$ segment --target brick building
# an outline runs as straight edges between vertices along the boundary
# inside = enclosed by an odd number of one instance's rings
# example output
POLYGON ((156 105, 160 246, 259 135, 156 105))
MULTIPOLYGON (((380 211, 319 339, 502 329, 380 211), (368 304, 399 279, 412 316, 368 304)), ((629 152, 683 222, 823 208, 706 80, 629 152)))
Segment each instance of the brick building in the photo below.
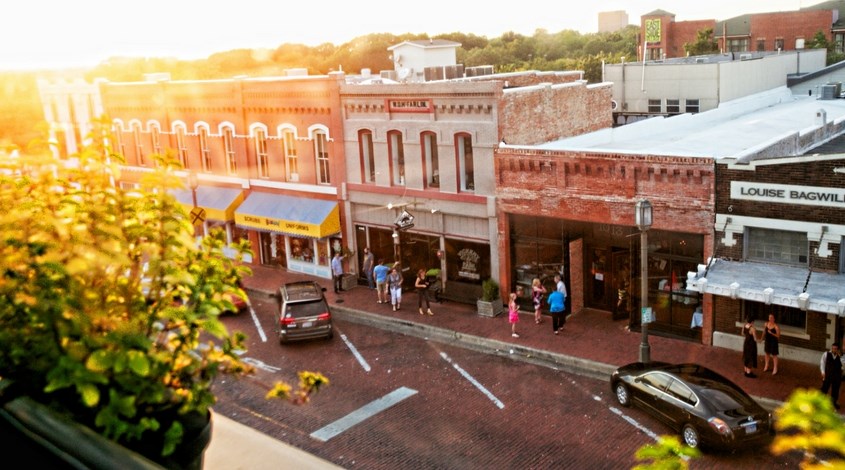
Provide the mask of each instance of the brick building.
POLYGON ((656 10, 641 17, 641 38, 639 60, 655 60, 687 56, 682 45, 695 41, 697 32, 705 28, 713 29, 713 39, 717 42, 720 52, 739 52, 787 51, 804 49, 818 32, 824 33, 826 40, 835 42, 837 52, 845 52, 845 22, 840 13, 845 11, 845 0, 832 0, 801 8, 795 11, 746 14, 720 21, 712 20, 675 21, 675 14, 662 10, 656 10))
POLYGON ((401 261, 407 282, 411 283, 417 269, 439 268, 447 297, 474 302, 480 295, 481 282, 489 276, 497 280, 500 272, 495 203, 497 179, 494 173, 493 152, 502 142, 533 144, 608 127, 611 123, 609 84, 586 85, 579 72, 524 72, 491 75, 469 79, 407 84, 346 84, 341 87, 347 179, 344 193, 347 233, 355 233, 357 252, 368 245, 378 258, 401 261), (397 227, 395 223, 405 212, 413 217, 413 226, 406 229, 397 227))

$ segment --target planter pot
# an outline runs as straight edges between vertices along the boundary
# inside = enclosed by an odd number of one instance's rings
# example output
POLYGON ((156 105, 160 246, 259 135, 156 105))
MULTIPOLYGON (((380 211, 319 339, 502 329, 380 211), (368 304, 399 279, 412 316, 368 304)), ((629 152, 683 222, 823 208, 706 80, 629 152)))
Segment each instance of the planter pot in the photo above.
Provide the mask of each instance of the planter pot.
POLYGON ((351 273, 347 273, 342 276, 341 281, 341 286, 343 291, 349 290, 358 285, 358 275, 351 273))
POLYGON ((504 312, 504 305, 501 299, 496 299, 492 301, 486 301, 478 299, 477 302, 477 311, 479 315, 489 317, 495 317, 504 312))

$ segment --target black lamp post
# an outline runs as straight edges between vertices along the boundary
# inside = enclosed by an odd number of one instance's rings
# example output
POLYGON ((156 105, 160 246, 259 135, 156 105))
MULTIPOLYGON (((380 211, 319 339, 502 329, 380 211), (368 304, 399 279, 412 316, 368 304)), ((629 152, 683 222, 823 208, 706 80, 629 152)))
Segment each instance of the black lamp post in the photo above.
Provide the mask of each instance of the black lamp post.
POLYGON ((635 222, 641 233, 640 259, 641 265, 640 269, 641 285, 641 342, 639 350, 639 361, 643 363, 650 363, 650 346, 648 342, 648 324, 651 320, 650 309, 648 306, 648 256, 647 233, 651 226, 653 221, 653 212, 651 203, 647 200, 643 199, 637 202, 635 208, 635 222))

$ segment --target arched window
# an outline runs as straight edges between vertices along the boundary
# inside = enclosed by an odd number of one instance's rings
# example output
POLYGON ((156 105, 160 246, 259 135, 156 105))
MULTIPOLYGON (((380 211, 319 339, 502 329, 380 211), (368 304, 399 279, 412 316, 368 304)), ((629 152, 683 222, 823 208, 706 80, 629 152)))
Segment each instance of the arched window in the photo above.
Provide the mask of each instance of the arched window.
POLYGON ((400 131, 388 131, 388 149, 390 157, 390 161, 392 180, 393 185, 405 185, 405 171, 404 148, 402 135, 400 131))
POLYGON ((438 188, 440 184, 439 159, 438 155, 437 138, 435 132, 424 132, 422 135, 421 150, 422 148, 422 167, 424 170, 426 187, 438 188))
POLYGON ((455 135, 456 156, 460 178, 458 190, 463 191, 475 191, 474 178, 473 148, 470 134, 461 133, 455 135))
POLYGON ((372 131, 365 129, 359 131, 359 143, 360 162, 362 170, 362 181, 366 183, 374 183, 376 173, 373 140, 373 136, 372 131))
POLYGON ((316 130, 313 135, 315 157, 319 184, 331 184, 330 166, 326 133, 321 130, 316 130))
POLYGON ((258 176, 261 178, 269 178, 269 165, 266 140, 266 130, 259 128, 255 130, 254 142, 258 169, 258 176))
POLYGON ((200 127, 198 130, 198 141, 199 145, 202 169, 203 172, 212 172, 210 153, 208 138, 208 129, 205 127, 200 127))
POLYGON ((286 164, 286 177, 288 181, 295 182, 299 182, 298 162, 296 142, 296 135, 294 129, 287 128, 282 131, 284 152, 286 164))
POLYGON ((143 143, 142 142, 141 129, 141 125, 137 122, 133 122, 131 128, 136 159, 139 166, 146 166, 143 143))
POLYGON ((177 155, 180 162, 183 168, 187 169, 189 167, 188 162, 188 151, 186 141, 186 131, 185 127, 181 125, 176 125, 174 129, 176 135, 176 139, 177 155))
POLYGON ((231 175, 237 174, 237 166, 236 155, 234 145, 234 133, 232 127, 223 127, 223 139, 225 155, 225 159, 228 173, 231 175))

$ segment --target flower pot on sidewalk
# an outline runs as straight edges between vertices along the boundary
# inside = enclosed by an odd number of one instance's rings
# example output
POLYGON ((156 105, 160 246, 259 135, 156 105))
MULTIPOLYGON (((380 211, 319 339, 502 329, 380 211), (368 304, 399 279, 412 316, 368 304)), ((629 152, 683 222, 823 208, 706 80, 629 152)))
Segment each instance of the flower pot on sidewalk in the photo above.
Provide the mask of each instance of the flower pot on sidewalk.
POLYGON ((358 276, 354 273, 347 273, 342 276, 341 280, 341 284, 342 290, 347 291, 358 285, 358 276))
POLYGON ((501 299, 495 299, 492 301, 487 301, 479 299, 477 302, 477 311, 479 315, 489 317, 495 317, 504 312, 504 305, 501 299))

